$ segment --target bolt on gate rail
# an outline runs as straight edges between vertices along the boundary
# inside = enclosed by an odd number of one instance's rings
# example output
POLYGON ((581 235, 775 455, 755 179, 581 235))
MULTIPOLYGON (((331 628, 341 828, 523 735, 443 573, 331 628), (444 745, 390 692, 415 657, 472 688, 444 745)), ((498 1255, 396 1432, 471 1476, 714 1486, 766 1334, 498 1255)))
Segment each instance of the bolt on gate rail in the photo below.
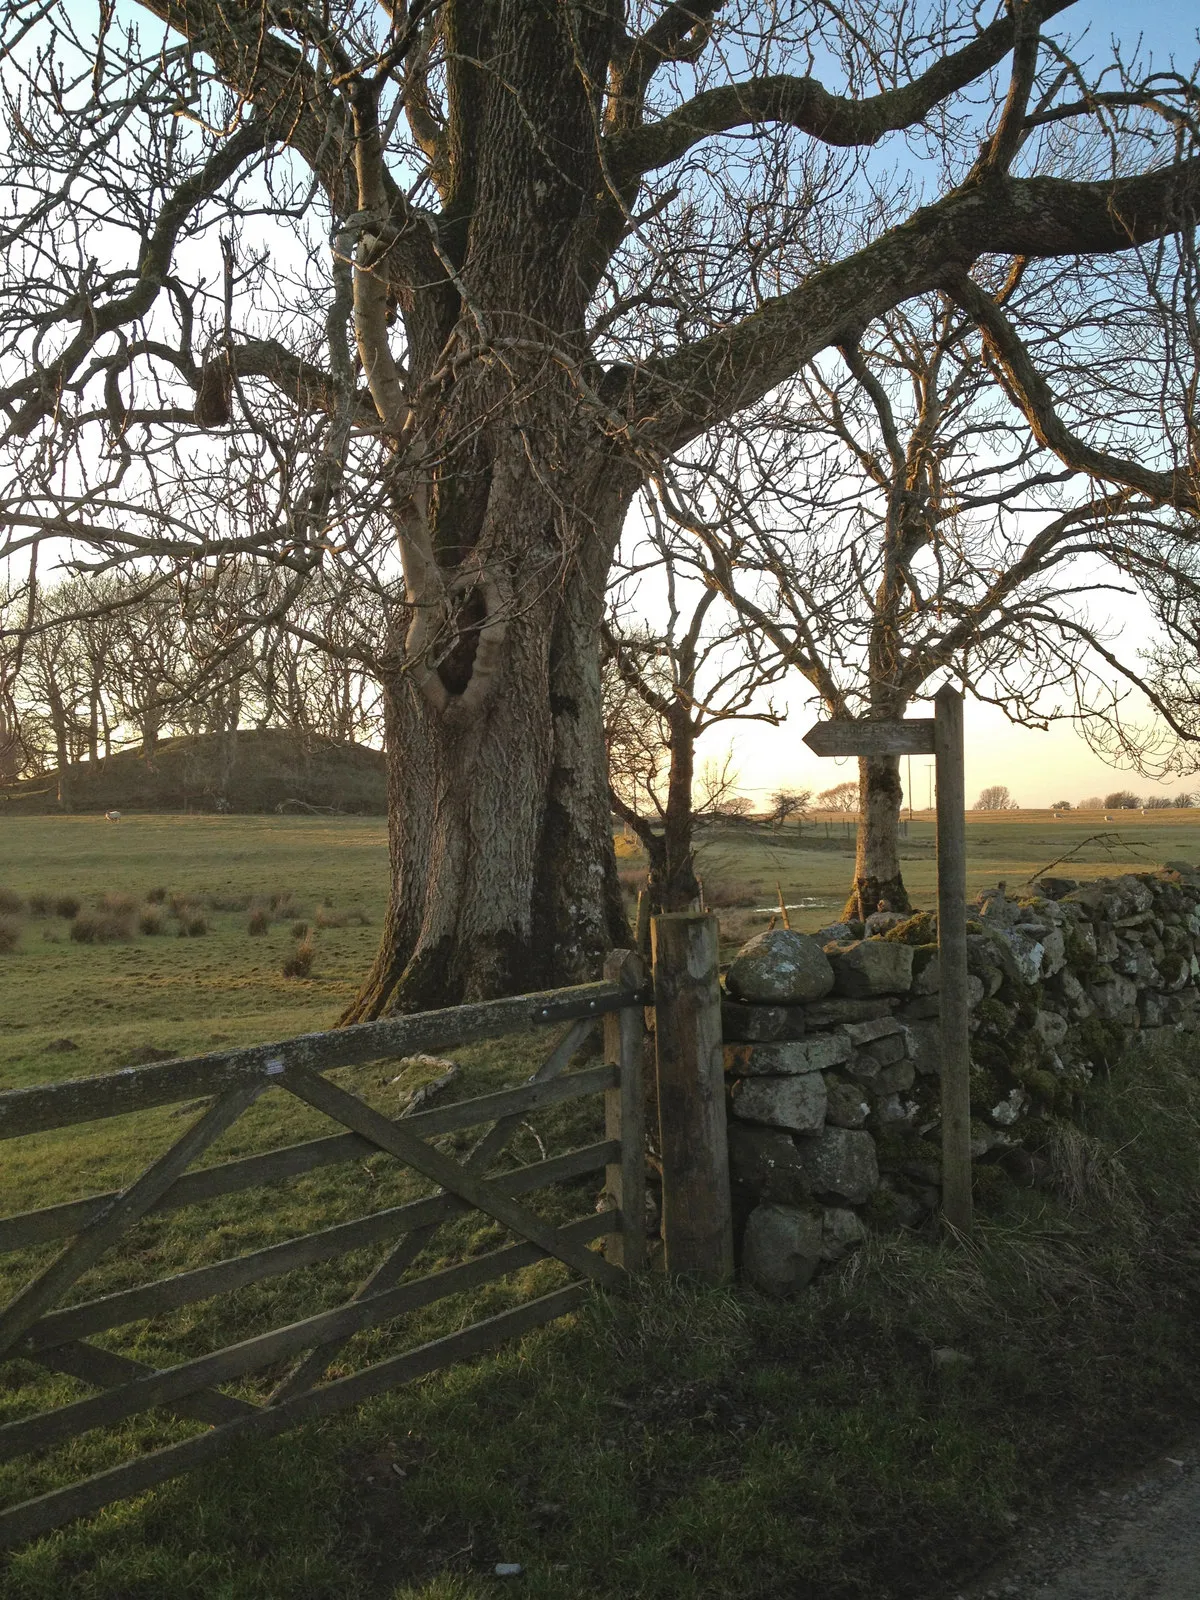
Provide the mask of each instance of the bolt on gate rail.
POLYGON ((601 983, 391 1019, 65 1083, 0 1093, 0 1139, 13 1139, 203 1097, 207 1104, 179 1138, 126 1188, 0 1219, 0 1256, 69 1240, 0 1311, 0 1365, 28 1363, 81 1380, 97 1393, 0 1423, 0 1462, 48 1449, 154 1408, 208 1429, 0 1511, 0 1546, 13 1545, 219 1457, 234 1439, 269 1437, 496 1346, 577 1307, 591 1282, 617 1287, 644 1263, 644 1112, 641 1076, 644 982, 641 962, 631 952, 613 952, 601 983), (437 1192, 253 1251, 92 1298, 73 1299, 74 1286, 144 1218, 381 1153, 437 1185, 437 1192), (91 1341, 95 1336, 373 1245, 385 1247, 376 1267, 346 1302, 163 1369, 91 1341), (566 1023, 566 1030, 525 1085, 394 1119, 324 1075, 331 1070, 414 1053, 449 1049, 517 1030, 566 1023), (576 1274, 572 1282, 454 1332, 322 1383, 348 1339, 445 1298, 481 1287, 550 1257, 576 1274), (339 1133, 205 1167, 188 1170, 265 1092, 292 1095, 343 1127, 339 1133), (604 1093, 605 1139, 515 1170, 492 1171, 523 1119, 536 1110, 604 1093), (473 1209, 500 1225, 516 1242, 421 1276, 405 1275, 444 1223, 473 1209), (547 1221, 519 1198, 536 1190, 604 1169, 607 1207, 563 1224, 547 1221), (460 1163, 430 1143, 435 1136, 491 1124, 460 1163), (260 1401, 225 1387, 290 1360, 293 1364, 260 1401), (603 1026, 604 1064, 566 1070, 598 1024, 603 1026), (604 1256, 587 1247, 602 1237, 604 1256))

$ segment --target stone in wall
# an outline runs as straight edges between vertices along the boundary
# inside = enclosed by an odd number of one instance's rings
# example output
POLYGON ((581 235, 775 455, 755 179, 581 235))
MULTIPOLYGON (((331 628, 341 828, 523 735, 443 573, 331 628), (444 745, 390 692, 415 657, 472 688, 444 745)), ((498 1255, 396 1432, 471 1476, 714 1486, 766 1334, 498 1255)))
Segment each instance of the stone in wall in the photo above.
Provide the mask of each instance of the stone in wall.
POLYGON ((820 1034, 792 1042, 726 1045, 724 1052, 725 1070, 737 1076, 786 1076, 825 1070, 848 1060, 852 1053, 852 1044, 843 1031, 830 1034, 820 1034))
POLYGON ((726 975, 727 992, 737 1001, 787 1004, 817 1000, 828 994, 834 987, 833 969, 821 946, 811 937, 789 929, 775 929, 756 935, 741 948, 726 975))
POLYGON ((742 1043, 768 1042, 803 1038, 806 1029, 805 1011, 800 1005, 777 1006, 744 1004, 726 1000, 722 1005, 722 1028, 724 1041, 742 1043))
POLYGON ((824 1125, 827 1101, 825 1083, 820 1071, 782 1077, 739 1078, 732 1086, 732 1109, 735 1116, 743 1120, 798 1132, 818 1131, 824 1125))
POLYGON ((807 1178, 801 1164, 796 1142, 790 1133, 779 1129, 751 1125, 734 1118, 729 1121, 728 1130, 731 1179, 736 1190, 755 1199, 767 1199, 788 1203, 808 1196, 807 1178))
POLYGON ((846 1128, 860 1128, 864 1126, 871 1112, 871 1103, 860 1084, 849 1080, 834 1071, 825 1074, 827 1100, 826 1111, 826 1122, 834 1126, 846 1128))
MULTIPOLYGON (((864 1214, 888 1225, 921 1226, 938 1205, 940 1174, 938 970, 935 915, 920 913, 873 930, 849 923, 822 931, 834 991, 803 999, 791 981, 768 1003, 732 1002, 727 1009, 731 1166, 742 1217, 770 1204, 804 1217, 771 1220, 772 1237, 800 1239, 793 1253, 803 1267, 757 1269, 764 1283, 807 1282, 818 1262, 837 1258, 815 1242, 818 1215, 823 1238, 843 1227, 851 1244, 864 1214)), ((972 1068, 972 1141, 980 1183, 1009 1171, 1021 1182, 1039 1182, 1038 1142, 1048 1119, 1072 1117, 1093 1073, 1114 1066, 1130 1039, 1200 1031, 1200 871, 1174 869, 1158 874, 1130 874, 1083 884, 1064 878, 1039 880, 1030 892, 986 891, 967 912, 972 1068)), ((768 1218, 760 1218, 754 1229, 766 1239, 768 1218)))
POLYGON ((807 1027, 813 1029, 837 1024, 872 1020, 892 1015, 901 1003, 898 996, 882 996, 871 999, 832 998, 809 1004, 803 1008, 807 1027))
POLYGON ((879 939, 857 941, 830 951, 835 991, 838 995, 853 999, 861 999, 908 994, 912 981, 913 954, 910 946, 879 939))
POLYGON ((879 1174, 876 1144, 870 1133, 826 1125, 818 1136, 799 1142, 800 1169, 807 1179, 810 1192, 820 1197, 835 1197, 854 1204, 862 1204, 870 1198, 878 1185, 879 1174))
POLYGON ((747 1219, 742 1248, 742 1271, 747 1280, 766 1293, 780 1296, 792 1293, 808 1284, 822 1263, 823 1217, 820 1208, 806 1210, 767 1202, 756 1207, 747 1219))

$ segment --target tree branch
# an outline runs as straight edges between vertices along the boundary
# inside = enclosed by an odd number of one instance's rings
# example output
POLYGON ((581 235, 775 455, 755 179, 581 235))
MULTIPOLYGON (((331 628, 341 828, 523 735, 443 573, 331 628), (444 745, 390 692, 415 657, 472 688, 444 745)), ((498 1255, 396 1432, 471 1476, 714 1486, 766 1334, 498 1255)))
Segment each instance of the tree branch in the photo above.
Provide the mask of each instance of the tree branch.
MULTIPOLYGON (((789 75, 770 75, 703 91, 658 122, 612 134, 608 141, 608 168, 618 183, 676 160, 703 139, 744 126, 773 122, 791 125, 827 144, 848 147, 873 145, 890 132, 916 125, 937 105, 999 63, 1012 47, 1018 30, 1012 14, 996 20, 965 47, 941 59, 908 84, 862 99, 832 94, 814 78, 789 75)), ((1028 7, 1035 36, 1038 23, 1069 7, 1076 0, 1049 0, 1028 7)))
POLYGON ((1103 182, 997 176, 958 188, 847 258, 816 271, 793 290, 764 302, 753 314, 640 369, 612 368, 602 392, 613 406, 624 411, 648 445, 673 450, 763 396, 827 347, 853 339, 860 328, 908 298, 946 286, 949 276, 987 254, 1045 257, 1115 253, 1169 234, 1200 209, 1200 157, 1166 169, 1103 182))
POLYGON ((947 274, 947 291, 978 325, 1012 400, 1023 412, 1037 440, 1071 468, 1148 495, 1158 503, 1193 511, 1200 507, 1196 484, 1191 474, 1185 470, 1155 471, 1139 463, 1095 448, 1070 431, 1057 412, 1050 387, 1034 365, 1015 328, 992 297, 986 294, 964 271, 947 274))

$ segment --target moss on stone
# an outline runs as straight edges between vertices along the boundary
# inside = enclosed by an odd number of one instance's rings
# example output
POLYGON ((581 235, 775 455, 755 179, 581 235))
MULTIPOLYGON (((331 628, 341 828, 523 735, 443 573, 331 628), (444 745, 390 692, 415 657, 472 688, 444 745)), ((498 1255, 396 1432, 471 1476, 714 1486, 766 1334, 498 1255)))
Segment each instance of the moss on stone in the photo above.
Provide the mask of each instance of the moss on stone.
POLYGON ((1190 964, 1179 953, 1171 952, 1164 954, 1159 963, 1160 971, 1164 981, 1168 986, 1173 986, 1182 982, 1190 964))
POLYGON ((916 913, 905 921, 888 930, 882 937, 888 941, 917 946, 933 944, 936 949, 937 931, 937 914, 931 911, 923 911, 916 913))
POLYGON ((989 998, 980 1002, 974 1011, 981 1027, 1005 1031, 1011 1026, 1012 1018, 1007 1008, 1000 1002, 993 998, 989 998))
POLYGON ((1127 1031, 1122 1024, 1093 1016, 1079 1022, 1076 1036, 1084 1056, 1094 1068, 1108 1067, 1119 1058, 1126 1043, 1127 1031))

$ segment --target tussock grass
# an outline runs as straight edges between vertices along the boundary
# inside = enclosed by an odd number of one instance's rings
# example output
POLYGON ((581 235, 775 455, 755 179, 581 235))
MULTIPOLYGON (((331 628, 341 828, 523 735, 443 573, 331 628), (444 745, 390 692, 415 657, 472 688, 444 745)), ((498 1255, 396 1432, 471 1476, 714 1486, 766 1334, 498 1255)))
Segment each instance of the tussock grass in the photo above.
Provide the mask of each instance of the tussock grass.
POLYGON ((19 943, 23 929, 22 923, 18 917, 0 913, 0 954, 9 953, 16 949, 19 943))
POLYGON ((138 930, 143 936, 152 937, 162 935, 165 931, 165 922, 161 910, 154 906, 147 906, 142 912, 138 919, 138 930))
POLYGON ((271 918, 269 913, 265 908, 259 907, 252 911, 247 924, 247 930, 248 934, 255 937, 264 935, 269 931, 271 924, 271 918))
POLYGON ((76 917, 80 911, 82 903, 78 896, 70 894, 58 896, 54 903, 54 909, 55 915, 66 920, 70 920, 76 917))
POLYGON ((192 938, 205 937, 210 931, 210 924, 208 918, 200 912, 194 911, 189 911, 179 917, 178 936, 192 938))
POLYGON ((133 937, 134 923, 130 913, 96 912, 92 913, 79 913, 71 923, 70 937, 73 942, 84 944, 102 944, 127 941, 133 937))
POLYGON ((98 897, 96 904, 99 910, 119 917, 130 917, 136 913, 140 903, 137 897, 125 892, 107 891, 98 897))
POLYGON ((310 926, 308 922, 304 920, 297 920, 291 925, 290 934, 293 939, 300 940, 304 940, 308 938, 310 931, 310 926))
POLYGON ((22 896, 9 889, 0 887, 0 914, 21 915, 26 909, 26 901, 22 896))
POLYGON ((54 907, 52 897, 44 892, 35 892, 28 896, 27 904, 29 914, 34 917, 43 918, 52 915, 54 907))
POLYGON ((306 928, 304 938, 297 944, 292 952, 282 963, 281 972, 285 978, 309 978, 312 974, 315 957, 315 946, 311 935, 306 928))
POLYGON ((204 903, 210 911, 222 913, 240 913, 246 911, 251 903, 251 896, 244 894, 210 894, 205 897, 204 903))

